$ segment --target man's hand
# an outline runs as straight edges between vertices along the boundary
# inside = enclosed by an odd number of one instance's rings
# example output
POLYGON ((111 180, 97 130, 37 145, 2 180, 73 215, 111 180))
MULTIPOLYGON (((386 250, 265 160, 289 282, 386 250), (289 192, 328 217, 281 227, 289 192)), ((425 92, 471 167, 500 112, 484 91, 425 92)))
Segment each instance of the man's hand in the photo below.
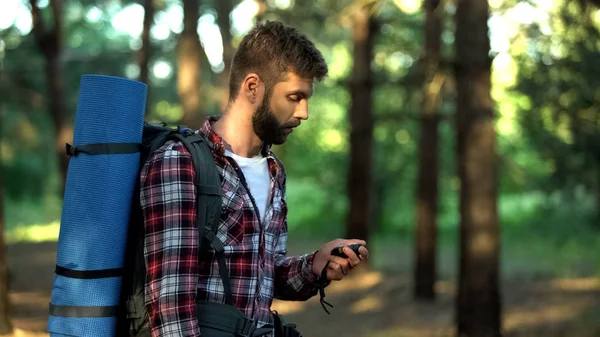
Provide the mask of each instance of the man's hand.
POLYGON ((352 240, 339 239, 329 242, 322 246, 320 250, 315 255, 313 263, 313 272, 320 277, 323 269, 327 264, 327 276, 328 280, 341 280, 344 276, 348 274, 350 270, 360 264, 361 260, 368 259, 369 253, 366 247, 366 242, 362 240, 352 240), (333 249, 340 246, 346 246, 357 243, 364 245, 359 250, 359 257, 348 247, 344 247, 343 250, 347 258, 340 257, 331 255, 332 248, 333 249))

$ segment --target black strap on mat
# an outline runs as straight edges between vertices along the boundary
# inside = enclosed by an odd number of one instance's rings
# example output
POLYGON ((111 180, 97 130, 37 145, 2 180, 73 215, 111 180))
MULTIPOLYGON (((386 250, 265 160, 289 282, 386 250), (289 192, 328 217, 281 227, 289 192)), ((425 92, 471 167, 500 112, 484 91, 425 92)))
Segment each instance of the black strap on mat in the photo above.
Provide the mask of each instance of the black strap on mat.
POLYGON ((110 269, 96 270, 75 270, 66 268, 56 265, 55 272, 58 276, 59 275, 71 278, 84 279, 96 279, 105 278, 118 277, 123 275, 123 269, 121 268, 110 269))
POLYGON ((76 146, 66 143, 66 154, 69 156, 76 156, 80 153, 84 153, 89 155, 110 154, 130 154, 142 151, 143 145, 139 143, 105 143, 89 144, 76 146))
POLYGON ((50 315, 54 316, 69 317, 113 317, 118 314, 119 306, 69 306, 55 305, 50 303, 49 308, 50 315))
MULTIPOLYGON (((118 314, 119 306, 77 306, 55 305, 50 303, 49 308, 49 312, 51 316, 72 317, 113 317, 118 314)), ((62 276, 81 279, 94 279, 115 277, 122 276, 123 268, 98 270, 88 270, 82 271, 69 269, 56 265, 55 273, 62 276)))

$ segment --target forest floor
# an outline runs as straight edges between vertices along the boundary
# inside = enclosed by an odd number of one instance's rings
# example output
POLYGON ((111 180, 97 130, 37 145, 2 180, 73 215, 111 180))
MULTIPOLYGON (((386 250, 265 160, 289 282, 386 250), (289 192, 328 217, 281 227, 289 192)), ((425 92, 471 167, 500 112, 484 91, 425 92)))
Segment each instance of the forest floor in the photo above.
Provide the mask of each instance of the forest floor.
MULTIPOLYGON (((327 301, 334 305, 329 316, 322 310, 318 296, 306 302, 287 302, 275 301, 273 308, 285 316, 287 320, 296 323, 306 337, 334 336, 339 337, 453 337, 454 297, 456 293, 455 274, 456 257, 453 249, 440 253, 440 280, 436 285, 437 299, 430 303, 417 302, 412 299, 411 262, 411 249, 409 244, 378 244, 372 251, 373 256, 386 256, 373 261, 373 267, 353 274, 341 282, 334 282, 326 291, 327 301)), ((544 265, 540 261, 522 256, 504 263, 502 283, 503 327, 505 337, 553 337, 557 336, 580 337, 600 336, 600 277, 595 277, 593 273, 563 277, 536 271, 537 266, 544 265)), ((30 337, 47 336, 46 329, 48 306, 56 256, 56 242, 10 244, 7 249, 10 275, 10 293, 12 322, 15 328, 14 337, 30 337)), ((290 245, 290 253, 307 252, 318 247, 318 242, 298 242, 290 245)))

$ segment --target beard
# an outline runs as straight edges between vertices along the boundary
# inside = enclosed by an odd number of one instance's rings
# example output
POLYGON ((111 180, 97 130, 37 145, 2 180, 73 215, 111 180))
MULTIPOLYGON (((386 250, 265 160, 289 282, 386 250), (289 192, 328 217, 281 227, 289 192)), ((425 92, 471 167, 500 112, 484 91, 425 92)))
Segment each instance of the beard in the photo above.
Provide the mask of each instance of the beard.
POLYGON ((270 108, 269 100, 271 96, 266 94, 263 100, 252 117, 252 122, 254 131, 263 142, 270 145, 281 145, 287 140, 287 133, 286 129, 292 127, 297 126, 297 124, 291 123, 281 124, 276 117, 270 108))

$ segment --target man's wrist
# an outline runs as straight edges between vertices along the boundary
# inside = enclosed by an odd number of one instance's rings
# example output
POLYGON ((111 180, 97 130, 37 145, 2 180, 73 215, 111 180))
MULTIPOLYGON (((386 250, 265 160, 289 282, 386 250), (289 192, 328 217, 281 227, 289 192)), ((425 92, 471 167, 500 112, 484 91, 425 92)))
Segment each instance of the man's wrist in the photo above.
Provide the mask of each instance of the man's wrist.
POLYGON ((313 283, 315 283, 319 280, 320 274, 315 273, 313 269, 315 257, 318 251, 315 251, 315 252, 307 254, 304 259, 302 270, 302 277, 305 281, 313 283))

